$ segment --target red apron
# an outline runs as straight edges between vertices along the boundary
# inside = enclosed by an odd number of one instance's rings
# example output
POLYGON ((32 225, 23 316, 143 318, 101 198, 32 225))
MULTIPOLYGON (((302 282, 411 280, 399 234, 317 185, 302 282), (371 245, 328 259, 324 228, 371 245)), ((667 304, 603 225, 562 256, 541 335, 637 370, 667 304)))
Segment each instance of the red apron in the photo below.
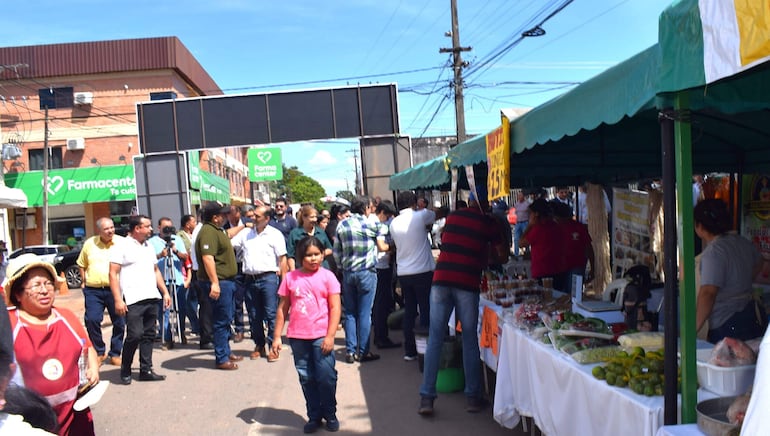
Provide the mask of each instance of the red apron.
POLYGON ((80 375, 78 361, 83 352, 84 344, 70 324, 56 309, 52 309, 55 316, 46 326, 31 325, 23 322, 17 310, 9 310, 14 315, 10 316, 13 331, 15 358, 24 386, 45 397, 57 413, 59 425, 59 435, 94 435, 92 415, 89 409, 79 412, 73 411, 73 405, 77 397, 80 375))

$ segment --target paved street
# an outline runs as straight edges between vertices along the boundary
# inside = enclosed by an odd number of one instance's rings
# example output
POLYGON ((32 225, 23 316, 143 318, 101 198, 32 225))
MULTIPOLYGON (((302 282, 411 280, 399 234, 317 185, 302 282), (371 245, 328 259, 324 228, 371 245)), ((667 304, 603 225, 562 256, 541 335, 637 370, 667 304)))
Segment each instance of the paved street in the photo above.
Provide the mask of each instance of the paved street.
MULTIPOLYGON (((138 356, 134 364, 134 381, 130 386, 111 385, 101 401, 92 408, 98 435, 147 435, 151 434, 198 435, 285 435, 301 433, 306 419, 304 401, 293 364, 290 350, 285 349, 278 362, 268 363, 265 359, 250 361, 247 356, 253 350, 253 343, 247 339, 239 344, 232 344, 235 353, 246 356, 238 371, 220 371, 214 369, 213 352, 199 350, 195 340, 184 346, 178 345, 171 351, 162 351, 157 344, 153 354, 155 372, 167 375, 167 380, 160 382, 137 382, 138 356)), ((516 436, 527 433, 504 429, 493 420, 491 407, 478 415, 464 412, 465 401, 462 393, 441 394, 435 403, 436 415, 427 420, 416 413, 419 400, 418 389, 421 377, 417 362, 403 362, 401 349, 375 351, 383 356, 378 362, 344 364, 344 337, 341 330, 337 336, 338 404, 338 417, 341 423, 340 434, 461 435, 475 434, 516 436)), ((80 290, 70 290, 69 295, 57 296, 57 306, 70 308, 83 317, 82 296, 80 290)), ((119 375, 119 367, 104 365, 101 372, 102 379, 117 382, 119 375)), ((105 338, 108 338, 109 323, 105 322, 105 338)), ((393 339, 398 338, 401 332, 393 332, 393 339)))

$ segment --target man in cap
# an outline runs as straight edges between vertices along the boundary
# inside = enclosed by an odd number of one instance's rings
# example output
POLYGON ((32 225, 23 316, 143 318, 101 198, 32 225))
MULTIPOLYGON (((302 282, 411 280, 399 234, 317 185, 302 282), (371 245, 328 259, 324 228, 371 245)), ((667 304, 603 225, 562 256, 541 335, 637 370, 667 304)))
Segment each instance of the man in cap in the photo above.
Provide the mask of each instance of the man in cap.
POLYGON ((212 306, 213 318, 213 338, 216 363, 216 368, 223 370, 235 370, 239 368, 235 362, 242 360, 243 356, 237 356, 231 353, 229 342, 230 330, 230 323, 233 318, 233 298, 235 290, 235 278, 237 271, 235 252, 228 236, 222 228, 230 209, 217 202, 213 202, 204 206, 202 219, 204 223, 195 240, 195 250, 199 263, 198 282, 204 294, 208 294, 212 306))

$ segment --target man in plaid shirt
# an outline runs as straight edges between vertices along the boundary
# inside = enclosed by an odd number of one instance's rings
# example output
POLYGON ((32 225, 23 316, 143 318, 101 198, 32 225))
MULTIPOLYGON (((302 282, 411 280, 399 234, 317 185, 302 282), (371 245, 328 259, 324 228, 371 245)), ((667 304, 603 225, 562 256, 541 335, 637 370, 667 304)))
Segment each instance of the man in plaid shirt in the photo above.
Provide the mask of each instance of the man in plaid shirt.
POLYGON ((343 317, 346 342, 346 363, 352 363, 356 361, 365 362, 379 359, 379 355, 373 353, 369 350, 370 346, 371 314, 376 291, 377 279, 375 268, 377 260, 377 251, 388 251, 388 244, 384 241, 389 229, 376 220, 371 220, 366 217, 374 210, 370 197, 358 196, 352 201, 350 209, 352 215, 338 224, 333 249, 334 258, 343 273, 342 296, 344 311, 343 317))

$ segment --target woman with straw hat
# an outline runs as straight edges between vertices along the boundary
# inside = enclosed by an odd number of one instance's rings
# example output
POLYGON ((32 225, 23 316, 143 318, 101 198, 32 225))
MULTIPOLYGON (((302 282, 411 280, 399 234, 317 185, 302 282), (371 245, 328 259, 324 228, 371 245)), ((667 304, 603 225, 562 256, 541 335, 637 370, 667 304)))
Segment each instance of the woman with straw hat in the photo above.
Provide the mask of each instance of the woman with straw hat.
POLYGON ((44 396, 51 404, 58 416, 59 435, 94 435, 93 418, 89 408, 78 412, 73 408, 80 385, 93 386, 99 381, 98 358, 82 325, 74 314, 66 309, 54 307, 55 291, 60 280, 53 266, 32 254, 25 254, 11 260, 7 269, 8 275, 4 285, 14 342, 14 348, 18 370, 14 379, 17 384, 24 386, 44 396), (81 365, 85 366, 85 372, 81 375, 81 365))

